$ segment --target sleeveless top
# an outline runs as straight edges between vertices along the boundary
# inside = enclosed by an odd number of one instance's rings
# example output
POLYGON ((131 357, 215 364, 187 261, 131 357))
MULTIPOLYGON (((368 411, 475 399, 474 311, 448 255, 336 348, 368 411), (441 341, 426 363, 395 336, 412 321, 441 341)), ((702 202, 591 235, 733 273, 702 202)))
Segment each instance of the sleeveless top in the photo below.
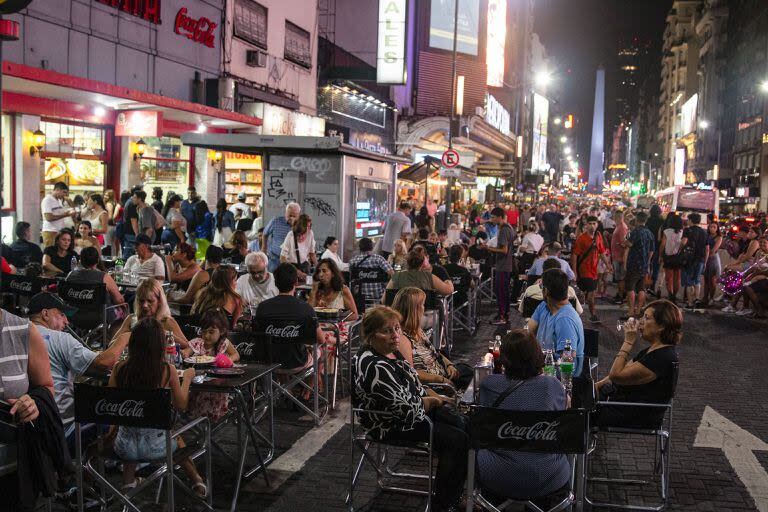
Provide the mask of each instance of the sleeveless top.
POLYGON ((27 320, 11 314, 4 310, 0 309, 0 399, 17 398, 28 392, 29 387, 28 372, 29 334, 30 324, 27 320))
POLYGON ((676 233, 674 229, 669 228, 662 231, 666 239, 665 246, 665 255, 674 255, 678 253, 680 248, 682 236, 682 230, 676 233))
POLYGON ((395 273, 392 277, 392 281, 394 289, 401 289, 407 287, 416 287, 425 290, 433 290, 432 275, 429 271, 423 270, 409 270, 395 273))
POLYGON ((330 301, 328 301, 326 307, 333 309, 344 309, 343 292, 338 292, 334 299, 330 301))

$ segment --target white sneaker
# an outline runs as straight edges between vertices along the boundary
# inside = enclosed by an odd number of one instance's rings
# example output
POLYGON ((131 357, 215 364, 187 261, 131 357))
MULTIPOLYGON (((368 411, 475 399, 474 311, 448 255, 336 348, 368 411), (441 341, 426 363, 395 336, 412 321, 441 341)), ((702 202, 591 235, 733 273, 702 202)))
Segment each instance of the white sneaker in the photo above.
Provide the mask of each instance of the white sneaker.
POLYGON ((730 304, 723 307, 721 311, 727 313, 732 313, 736 312, 735 308, 730 304))
POLYGON ((741 310, 736 312, 736 314, 740 316, 744 316, 751 315, 753 312, 753 310, 749 309, 743 309, 741 310))

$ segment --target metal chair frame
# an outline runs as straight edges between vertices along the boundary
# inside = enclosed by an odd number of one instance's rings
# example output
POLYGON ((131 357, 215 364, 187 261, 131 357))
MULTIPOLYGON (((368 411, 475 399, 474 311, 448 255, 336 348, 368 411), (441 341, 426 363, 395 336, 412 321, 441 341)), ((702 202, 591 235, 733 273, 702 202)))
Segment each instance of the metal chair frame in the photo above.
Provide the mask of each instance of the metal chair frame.
POLYGON ((349 490, 345 501, 349 512, 354 511, 354 490, 366 459, 377 473, 377 486, 384 491, 398 492, 413 495, 427 496, 424 512, 430 512, 435 478, 433 468, 433 422, 426 416, 429 426, 429 439, 427 443, 392 442, 376 440, 369 437, 355 432, 355 415, 365 413, 391 417, 392 413, 385 411, 369 410, 352 407, 350 414, 350 447, 349 490), (387 461, 389 454, 388 447, 403 447, 412 449, 427 456, 428 470, 427 475, 405 472, 400 472, 393 470, 387 461), (427 490, 411 487, 406 487, 407 482, 420 481, 427 480, 427 490), (360 449, 361 455, 356 465, 355 449, 356 445, 360 449), (374 443, 377 449, 376 456, 370 453, 371 447, 374 443))

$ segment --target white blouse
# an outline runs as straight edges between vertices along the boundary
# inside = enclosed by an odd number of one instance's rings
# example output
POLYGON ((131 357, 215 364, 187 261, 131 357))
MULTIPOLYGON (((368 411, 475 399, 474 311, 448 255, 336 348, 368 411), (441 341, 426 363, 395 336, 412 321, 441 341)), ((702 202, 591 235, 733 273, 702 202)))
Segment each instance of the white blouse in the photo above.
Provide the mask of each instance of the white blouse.
POLYGON ((298 243, 299 254, 301 261, 296 261, 296 247, 294 241, 293 231, 291 231, 287 234, 281 247, 281 258, 285 258, 285 261, 289 263, 299 264, 308 261, 308 255, 316 252, 316 245, 314 235, 311 229, 309 230, 303 242, 298 243))
POLYGON ((327 259, 333 260, 334 262, 341 271, 347 271, 349 268, 349 264, 343 262, 342 258, 337 254, 333 252, 329 249, 326 249, 323 253, 320 259, 322 260, 327 259))

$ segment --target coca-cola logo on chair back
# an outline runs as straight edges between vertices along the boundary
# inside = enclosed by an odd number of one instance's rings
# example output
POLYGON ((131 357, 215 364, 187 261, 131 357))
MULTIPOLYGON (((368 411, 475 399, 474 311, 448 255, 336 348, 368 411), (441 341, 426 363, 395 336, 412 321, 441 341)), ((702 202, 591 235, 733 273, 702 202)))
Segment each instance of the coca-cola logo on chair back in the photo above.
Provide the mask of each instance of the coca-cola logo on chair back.
POLYGON ((104 283, 94 284, 77 284, 64 281, 58 285, 58 294, 65 303, 76 306, 81 309, 96 309, 103 308, 106 302, 105 293, 106 289, 104 283))
POLYGON ((42 290, 43 284, 41 280, 37 278, 18 275, 11 275, 7 274, 3 276, 2 288, 4 292, 26 297, 31 297, 38 293, 42 290))
POLYGON ((474 449, 489 448, 541 453, 583 453, 586 447, 587 431, 587 413, 582 409, 562 411, 514 411, 485 407, 477 407, 470 418, 470 443, 474 449))
POLYGON ((171 400, 171 393, 169 389, 142 390, 104 387, 75 383, 75 421, 82 423, 92 423, 125 426, 151 428, 167 430, 172 428, 175 419, 171 400))

